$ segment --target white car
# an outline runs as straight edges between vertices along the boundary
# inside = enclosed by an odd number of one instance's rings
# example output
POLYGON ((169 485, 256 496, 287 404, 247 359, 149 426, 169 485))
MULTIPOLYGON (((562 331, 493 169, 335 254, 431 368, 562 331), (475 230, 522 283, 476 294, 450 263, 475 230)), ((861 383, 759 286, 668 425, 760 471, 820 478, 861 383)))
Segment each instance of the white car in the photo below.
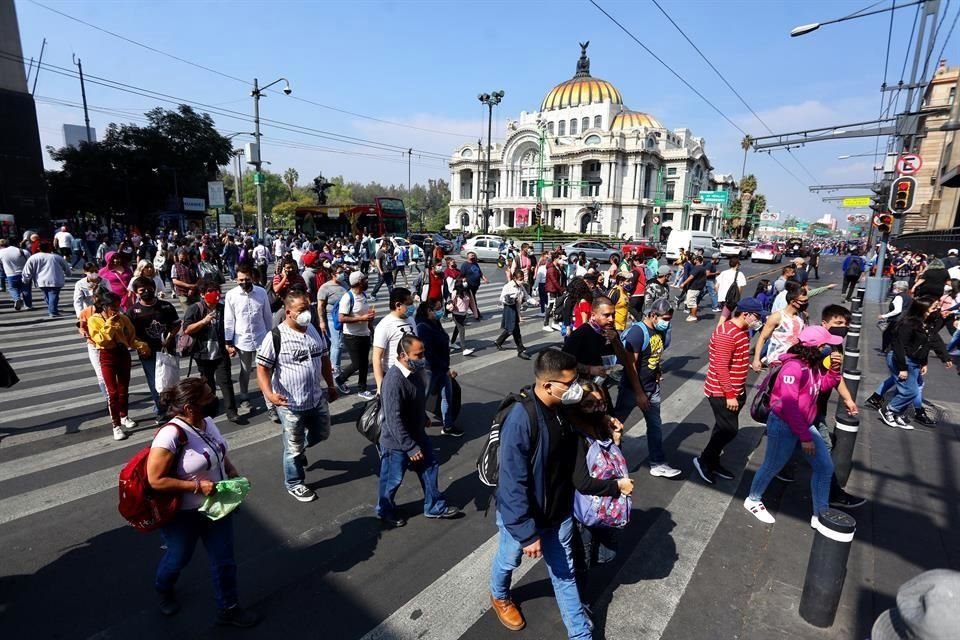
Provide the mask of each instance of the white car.
POLYGON ((773 243, 761 243, 754 248, 750 257, 752 262, 764 261, 765 262, 777 263, 782 262, 783 256, 776 245, 773 243))
POLYGON ((378 249, 380 248, 384 239, 390 240, 394 247, 406 246, 410 243, 404 238, 399 236, 387 236, 383 237, 375 238, 375 242, 378 249))
POLYGON ((460 253, 461 257, 466 258, 467 254, 471 252, 476 253, 478 261, 497 261, 501 255, 500 248, 503 242, 502 238, 495 236, 477 236, 469 239, 461 249, 460 253))
POLYGON ((750 257, 751 252, 743 242, 727 240, 720 243, 719 252, 722 256, 727 258, 732 257, 737 257, 743 259, 750 257))

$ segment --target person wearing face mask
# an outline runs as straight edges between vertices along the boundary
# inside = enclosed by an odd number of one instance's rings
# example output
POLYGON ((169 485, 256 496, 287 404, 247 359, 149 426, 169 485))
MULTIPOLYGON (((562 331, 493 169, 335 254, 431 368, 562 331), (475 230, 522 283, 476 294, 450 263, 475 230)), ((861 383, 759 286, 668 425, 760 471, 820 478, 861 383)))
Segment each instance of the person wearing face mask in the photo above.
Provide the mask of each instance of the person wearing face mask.
POLYGON ((443 426, 441 434, 454 437, 463 437, 463 431, 454 425, 455 418, 453 404, 454 381, 458 373, 450 368, 450 338, 440 323, 444 313, 443 301, 438 300, 421 302, 415 314, 417 334, 423 342, 429 371, 428 397, 437 396, 440 401, 440 415, 443 426))
POLYGON ((466 261, 461 264, 460 269, 461 276, 465 278, 470 288, 470 292, 476 304, 476 320, 482 320, 482 314, 479 310, 478 300, 477 295, 480 284, 489 282, 479 266, 477 255, 473 252, 468 252, 466 261))
POLYGON ((426 389, 422 373, 427 365, 423 343, 416 335, 408 333, 402 336, 396 347, 396 364, 390 367, 383 379, 381 390, 383 414, 379 444, 380 450, 380 474, 378 500, 375 512, 385 527, 392 528, 403 527, 407 521, 397 513, 395 498, 407 469, 412 468, 417 474, 424 492, 424 516, 431 519, 450 519, 460 517, 461 513, 457 507, 449 506, 438 486, 439 464, 434 455, 432 442, 425 429, 432 423, 426 413, 426 389))
POLYGON ((350 290, 341 297, 337 309, 342 327, 344 345, 350 357, 350 362, 336 379, 338 389, 343 386, 353 373, 358 373, 358 397, 364 400, 370 400, 376 397, 376 393, 367 390, 367 380, 373 321, 376 311, 369 306, 366 292, 368 285, 367 276, 355 270, 349 277, 350 290))
POLYGON ((498 351, 502 351, 504 342, 512 335, 517 349, 517 356, 522 359, 530 360, 530 356, 524 348, 520 326, 520 317, 524 302, 527 298, 524 272, 517 270, 510 280, 502 288, 499 299, 503 309, 501 320, 501 332, 494 343, 498 351))
POLYGON ((231 374, 230 356, 226 348, 223 305, 219 285, 213 281, 201 280, 196 285, 202 299, 188 308, 183 318, 184 331, 194 339, 194 357, 200 374, 213 389, 214 385, 219 389, 228 420, 238 424, 243 422, 238 415, 231 374))
POLYGON ((189 253, 186 249, 180 249, 176 255, 176 260, 171 272, 171 276, 175 292, 185 311, 192 304, 199 300, 199 293, 197 289, 197 284, 199 277, 196 267, 192 263, 189 253))
POLYGON ((414 321, 416 310, 412 294, 408 288, 396 287, 390 291, 389 312, 375 327, 372 344, 373 348, 372 352, 373 370, 378 392, 379 392, 386 372, 396 363, 397 355, 397 346, 404 335, 409 333, 417 336, 416 325, 414 321))
POLYGON ((233 512, 214 522, 198 511, 206 496, 216 493, 216 482, 227 479, 240 476, 228 455, 228 443, 219 431, 208 410, 217 400, 209 386, 201 378, 187 378, 163 394, 163 400, 173 418, 154 437, 147 460, 147 480, 153 491, 180 494, 177 515, 161 528, 165 550, 157 569, 154 584, 158 597, 160 613, 166 616, 174 616, 181 608, 175 594, 176 581, 189 562, 198 541, 202 540, 211 566, 217 611, 216 621, 219 626, 253 627, 260 620, 259 615, 239 605, 236 559, 234 553, 233 512))
POLYGON ((94 305, 94 295, 100 287, 101 279, 99 275, 97 266, 93 262, 89 262, 84 265, 84 277, 77 281, 74 287, 73 300, 73 305, 77 316, 79 317, 83 309, 94 305))
POLYGON ((763 523, 772 524, 776 519, 766 510, 761 496, 776 474, 788 461, 798 441, 813 470, 811 487, 813 526, 821 513, 828 508, 831 477, 834 469, 829 450, 815 424, 818 397, 822 392, 833 390, 840 382, 840 359, 831 358, 832 346, 839 346, 843 341, 842 337, 832 334, 822 326, 810 326, 801 332, 796 343, 784 355, 770 394, 770 412, 766 427, 768 440, 764 460, 755 475, 744 507, 763 523), (828 367, 823 366, 825 360, 830 363, 828 367))
POLYGON ((628 419, 634 407, 640 407, 645 421, 649 448, 650 476, 672 478, 678 476, 682 471, 669 465, 663 452, 661 406, 661 386, 663 353, 670 346, 671 336, 670 329, 674 311, 667 298, 654 303, 647 315, 640 322, 633 325, 622 337, 626 355, 624 368, 636 370, 642 393, 636 394, 625 376, 621 381, 613 415, 622 422, 628 419))
POLYGON ((176 337, 180 324, 176 308, 169 302, 158 298, 153 279, 142 276, 132 280, 132 290, 137 300, 129 311, 128 315, 135 329, 137 338, 150 346, 150 354, 140 354, 140 361, 154 405, 156 420, 158 425, 163 423, 163 413, 156 384, 156 353, 162 350, 171 353, 175 350, 176 337))
POLYGON ((793 284, 786 295, 787 305, 784 309, 771 313, 764 324, 757 343, 752 365, 754 371, 760 372, 764 365, 773 366, 777 364, 781 355, 797 342, 798 336, 805 326, 803 315, 808 306, 808 297, 799 285, 793 284), (765 344, 769 338, 769 347, 765 344))
MULTIPOLYGON (((452 293, 450 305, 450 309, 454 324, 454 328, 450 343, 457 343, 459 339, 459 348, 464 356, 469 356, 473 354, 475 349, 466 347, 466 318, 468 313, 476 313, 476 306, 468 284, 464 278, 458 276, 448 281, 452 283, 452 293)), ((450 350, 455 351, 458 347, 454 344, 450 350)))
MULTIPOLYGON (((350 289, 347 272, 342 264, 336 263, 331 267, 331 278, 317 289, 317 317, 320 330, 330 343, 330 357, 335 379, 341 374, 341 358, 343 338, 343 326, 339 322, 339 318, 334 317, 338 310, 340 300, 350 289)), ((344 385, 337 383, 338 392, 345 395, 351 391, 344 385)))
POLYGON ((718 477, 728 481, 736 476, 721 465, 720 460, 723 450, 737 435, 739 428, 739 414, 746 400, 745 386, 749 368, 750 330, 758 330, 763 324, 764 308, 756 298, 744 298, 739 301, 731 319, 717 326, 710 338, 708 349, 708 366, 704 391, 714 415, 715 421, 710 440, 699 456, 693 459, 695 469, 707 484, 714 484, 718 477))
MULTIPOLYGON (((240 409, 247 411, 252 409, 249 398, 249 386, 251 375, 256 376, 255 361, 257 349, 272 326, 272 316, 266 290, 253 283, 253 268, 250 264, 242 263, 237 267, 235 276, 238 286, 228 291, 224 299, 224 339, 227 353, 231 358, 239 356, 240 371, 238 378, 240 409)), ((273 422, 280 422, 275 409, 269 408, 268 415, 273 422)))
POLYGON ((284 299, 285 321, 264 337, 257 351, 257 380, 265 398, 275 407, 283 426, 283 462, 284 482, 288 493, 301 503, 316 500, 316 493, 305 485, 306 449, 328 439, 330 431, 330 412, 328 402, 337 399, 330 362, 327 342, 312 324, 309 298, 305 292, 294 290, 284 299))
POLYGON ((444 272, 444 267, 442 263, 437 263, 423 275, 418 276, 414 284, 414 290, 418 295, 421 301, 432 302, 441 302, 448 299, 450 294, 448 289, 447 282, 444 272))
MULTIPOLYGON (((537 355, 534 365, 535 385, 530 397, 516 402, 504 418, 500 433, 499 459, 499 476, 496 492, 496 523, 499 531, 497 552, 493 559, 490 582, 491 605, 502 625, 511 630, 521 630, 527 625, 521 612, 510 596, 512 573, 518 568, 523 557, 544 559, 553 587, 554 594, 569 637, 586 640, 593 637, 592 624, 579 596, 573 562, 574 533, 573 508, 575 488, 573 478, 578 452, 578 438, 564 408, 578 404, 583 397, 583 389, 578 381, 577 362, 573 355, 556 349, 547 349, 537 355)), ((603 420, 612 428, 612 419, 604 415, 603 420)))

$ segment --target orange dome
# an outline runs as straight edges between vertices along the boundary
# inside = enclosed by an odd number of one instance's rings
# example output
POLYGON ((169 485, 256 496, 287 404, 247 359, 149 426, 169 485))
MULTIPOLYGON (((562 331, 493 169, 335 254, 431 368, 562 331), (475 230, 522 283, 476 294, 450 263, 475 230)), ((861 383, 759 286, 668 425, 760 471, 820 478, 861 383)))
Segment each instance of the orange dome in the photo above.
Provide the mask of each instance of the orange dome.
POLYGON ((611 125, 611 131, 625 131, 645 127, 659 129, 664 128, 662 124, 650 115, 642 112, 624 111, 615 116, 611 125))
POLYGON ((621 93, 610 83, 601 79, 590 77, 575 77, 554 87, 543 100, 540 111, 545 111, 605 102, 621 105, 623 104, 621 93))

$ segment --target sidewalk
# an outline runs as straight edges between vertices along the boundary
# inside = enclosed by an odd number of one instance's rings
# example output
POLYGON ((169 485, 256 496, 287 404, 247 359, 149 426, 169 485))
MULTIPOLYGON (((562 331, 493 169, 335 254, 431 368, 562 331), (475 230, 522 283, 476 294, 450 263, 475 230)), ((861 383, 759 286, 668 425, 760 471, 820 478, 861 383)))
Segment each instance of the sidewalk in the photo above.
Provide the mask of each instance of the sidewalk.
MULTIPOLYGON (((765 452, 765 437, 751 456, 736 493, 703 556, 690 583, 662 637, 688 640, 724 638, 757 638, 868 639, 874 619, 893 604, 898 586, 923 571, 935 568, 960 569, 960 436, 955 417, 960 414, 960 379, 933 357, 924 393, 929 412, 940 420, 938 427, 905 431, 884 426, 874 409, 861 408, 860 429, 847 491, 868 498, 867 505, 849 511, 857 521, 857 529, 847 568, 846 582, 835 622, 828 630, 808 625, 797 612, 814 531, 809 527, 810 511, 809 467, 800 464, 796 482, 789 485, 775 479, 764 495, 765 504, 778 520, 773 526, 762 525, 741 507, 765 452)), ((880 336, 874 320, 881 305, 869 304, 864 307, 864 329, 860 343, 862 379, 858 397, 860 404, 886 376, 886 367, 878 351, 880 336)))

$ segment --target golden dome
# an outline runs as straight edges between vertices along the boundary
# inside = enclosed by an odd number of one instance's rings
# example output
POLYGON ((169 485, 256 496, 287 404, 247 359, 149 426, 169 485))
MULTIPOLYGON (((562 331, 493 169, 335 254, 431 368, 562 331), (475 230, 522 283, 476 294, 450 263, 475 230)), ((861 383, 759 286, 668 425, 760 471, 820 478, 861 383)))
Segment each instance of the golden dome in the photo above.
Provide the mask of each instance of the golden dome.
POLYGON ((623 104, 621 93, 610 83, 601 79, 590 77, 575 77, 554 87, 543 100, 540 111, 545 111, 605 102, 619 105, 623 104))
POLYGON ((663 128, 662 124, 650 115, 642 112, 628 111, 624 111, 617 114, 614 118, 611 127, 611 131, 625 131, 645 127, 658 129, 663 128))

